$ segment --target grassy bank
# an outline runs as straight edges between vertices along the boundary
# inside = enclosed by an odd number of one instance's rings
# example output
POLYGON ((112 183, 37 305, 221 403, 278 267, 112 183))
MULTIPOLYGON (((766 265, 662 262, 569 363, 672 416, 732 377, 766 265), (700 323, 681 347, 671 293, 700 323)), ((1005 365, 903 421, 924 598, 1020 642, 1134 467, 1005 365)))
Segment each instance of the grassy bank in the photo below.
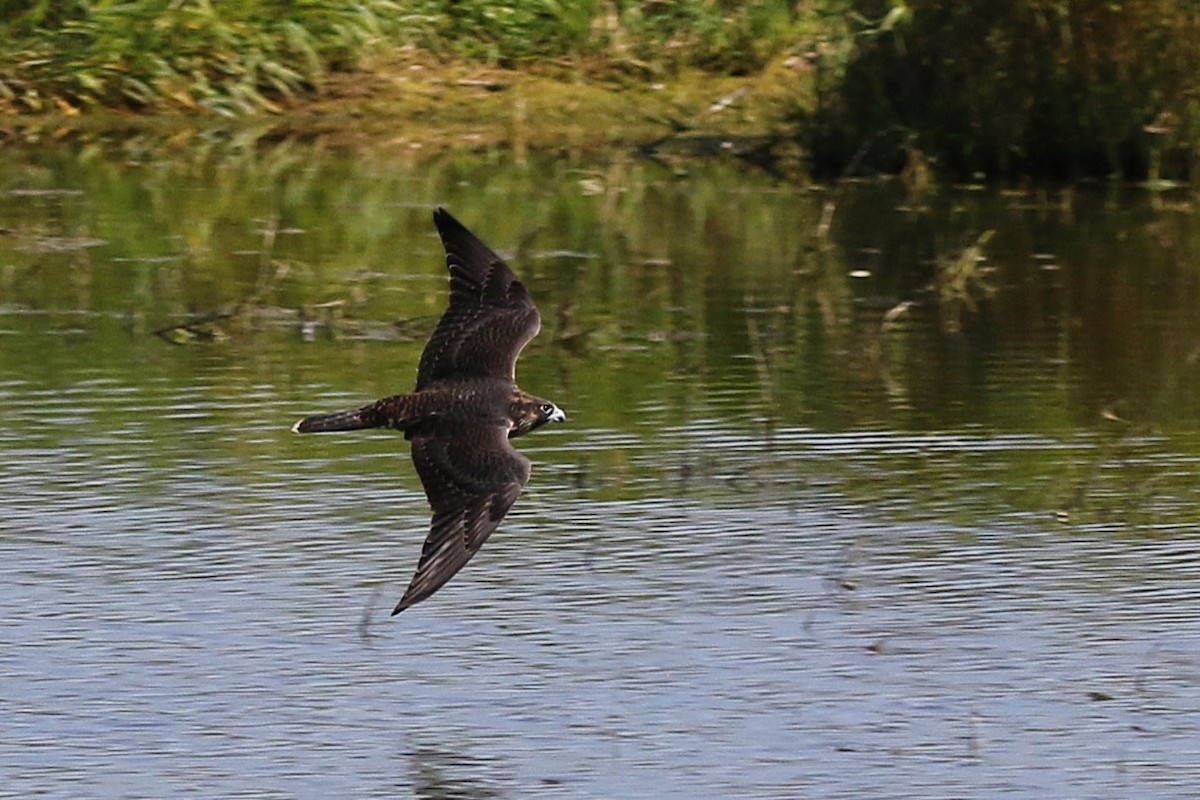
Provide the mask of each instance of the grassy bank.
POLYGON ((420 155, 458 147, 558 148, 655 147, 689 133, 709 142, 777 138, 794 115, 809 62, 792 56, 811 17, 781 0, 650 2, 575 0, 501 4, 471 0, 367 0, 354 6, 333 2, 136 0, 125 4, 88 0, 59 6, 30 2, 0 26, 0 109, 0 137, 95 136, 166 131, 174 142, 188 142, 188 134, 230 129, 243 138, 315 138, 335 146, 395 147, 420 155))
POLYGON ((0 54, 0 100, 9 112, 80 111, 99 107, 144 110, 203 108, 224 116, 278 110, 298 97, 318 94, 331 74, 355 70, 380 58, 393 62, 398 51, 421 51, 428 59, 501 67, 567 68, 594 77, 663 76, 688 68, 733 75, 756 72, 791 42, 805 17, 784 0, 645 2, 527 0, 509 4, 469 0, 362 0, 354 5, 323 0, 139 0, 123 3, 101 0, 49 3, 39 0, 16 0, 0 30, 10 45, 0 54))
POLYGON ((266 136, 322 136, 352 142, 369 139, 420 149, 466 146, 554 147, 655 144, 690 134, 725 138, 763 137, 785 144, 769 157, 803 148, 815 173, 831 177, 916 168, 960 180, 1043 174, 1066 179, 1097 175, 1150 180, 1200 178, 1200 19, 1191 0, 1126 0, 1122 2, 945 0, 532 0, 500 4, 481 0, 367 0, 351 5, 324 0, 72 0, 8 0, 0 9, 0 135, 5 129, 75 131, 89 126, 143 126, 181 111, 188 127, 249 118, 266 136))

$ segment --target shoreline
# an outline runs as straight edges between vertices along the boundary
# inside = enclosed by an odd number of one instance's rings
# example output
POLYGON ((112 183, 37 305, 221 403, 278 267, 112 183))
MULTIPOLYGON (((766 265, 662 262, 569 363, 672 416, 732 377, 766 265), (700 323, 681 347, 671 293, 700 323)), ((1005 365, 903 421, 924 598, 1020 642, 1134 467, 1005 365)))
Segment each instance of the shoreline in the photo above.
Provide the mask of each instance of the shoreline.
POLYGON ((568 65, 553 69, 511 69, 462 63, 440 63, 426 59, 395 59, 356 71, 330 74, 316 93, 282 101, 274 112, 228 118, 206 110, 60 112, 0 115, 0 139, 18 142, 106 138, 125 135, 152 135, 181 145, 195 136, 224 132, 255 141, 310 141, 337 149, 393 149, 421 158, 455 150, 509 149, 520 156, 525 150, 583 152, 613 148, 654 149, 680 144, 687 151, 732 150, 795 141, 793 122, 807 83, 812 83, 808 62, 793 57, 779 59, 753 75, 729 76, 686 70, 670 76, 591 75, 584 66, 568 65))

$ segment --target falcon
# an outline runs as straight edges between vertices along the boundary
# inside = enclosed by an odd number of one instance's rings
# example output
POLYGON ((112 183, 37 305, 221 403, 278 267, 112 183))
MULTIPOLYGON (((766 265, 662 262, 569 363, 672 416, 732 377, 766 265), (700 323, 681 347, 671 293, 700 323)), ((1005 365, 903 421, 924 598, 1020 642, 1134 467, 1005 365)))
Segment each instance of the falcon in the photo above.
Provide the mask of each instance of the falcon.
POLYGON ((411 443, 413 461, 432 511, 432 522, 413 578, 393 611, 394 615, 432 595, 466 564, 496 529, 529 480, 532 463, 509 442, 550 422, 565 422, 565 413, 555 404, 522 391, 515 382, 515 366, 521 351, 540 331, 540 316, 527 290, 503 259, 444 209, 438 208, 432 216, 443 243, 450 277, 450 301, 420 356, 414 392, 391 396, 356 409, 308 416, 292 426, 297 434, 381 428, 400 430, 411 443))

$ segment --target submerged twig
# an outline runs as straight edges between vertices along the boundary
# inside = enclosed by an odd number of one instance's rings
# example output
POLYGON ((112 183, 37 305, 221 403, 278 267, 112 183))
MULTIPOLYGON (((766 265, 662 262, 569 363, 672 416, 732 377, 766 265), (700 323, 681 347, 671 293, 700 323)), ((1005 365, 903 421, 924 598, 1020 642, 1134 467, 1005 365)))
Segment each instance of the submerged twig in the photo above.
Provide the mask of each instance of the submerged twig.
POLYGON ((162 327, 152 332, 156 336, 172 344, 181 345, 196 341, 212 342, 227 339, 229 334, 215 324, 224 321, 248 320, 263 310, 266 298, 273 292, 280 279, 290 273, 291 265, 288 261, 273 259, 272 254, 277 233, 277 222, 273 220, 263 228, 262 256, 255 288, 230 308, 205 314, 184 323, 162 327))

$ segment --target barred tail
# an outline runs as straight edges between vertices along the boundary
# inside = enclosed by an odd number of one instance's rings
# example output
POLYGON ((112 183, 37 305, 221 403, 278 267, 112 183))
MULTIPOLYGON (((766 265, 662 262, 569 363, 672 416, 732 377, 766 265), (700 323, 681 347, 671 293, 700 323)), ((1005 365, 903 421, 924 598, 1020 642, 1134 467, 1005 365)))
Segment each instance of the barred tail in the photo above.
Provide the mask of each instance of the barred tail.
POLYGON ((357 409, 309 416, 296 423, 291 430, 296 433, 335 432, 373 428, 388 428, 405 431, 407 437, 409 433, 409 427, 421 419, 420 395, 410 394, 401 394, 385 398, 357 409))
POLYGON ((379 416, 374 405, 352 410, 314 415, 306 417, 295 424, 291 430, 295 433, 311 433, 355 430, 380 427, 386 424, 379 416))

